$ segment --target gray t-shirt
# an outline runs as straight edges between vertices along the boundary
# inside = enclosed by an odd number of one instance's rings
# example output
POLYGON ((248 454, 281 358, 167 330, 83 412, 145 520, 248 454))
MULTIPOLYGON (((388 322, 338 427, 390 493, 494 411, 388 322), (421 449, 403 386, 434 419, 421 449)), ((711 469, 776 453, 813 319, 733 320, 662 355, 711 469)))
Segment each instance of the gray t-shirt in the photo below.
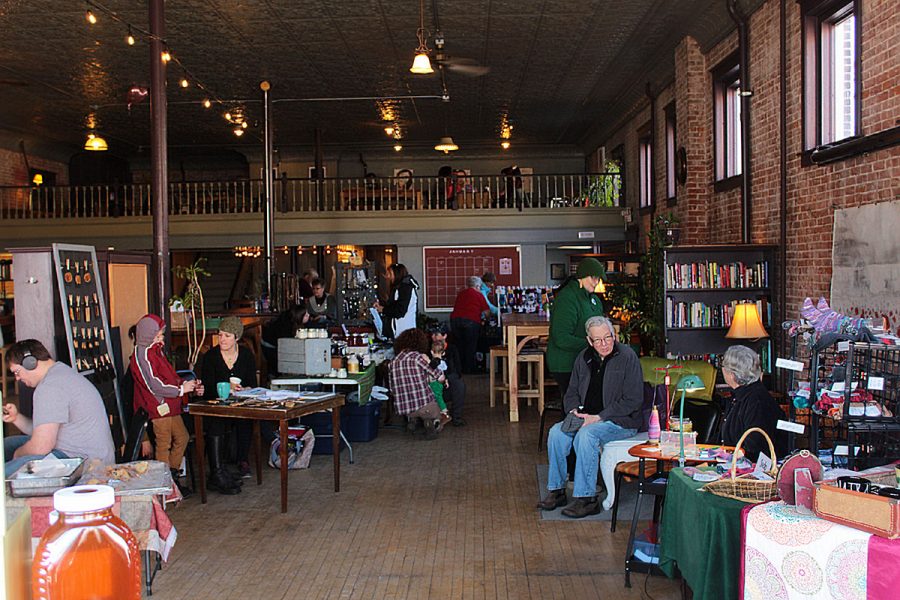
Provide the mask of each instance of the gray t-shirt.
POLYGON ((55 363, 35 389, 33 423, 34 427, 49 423, 59 423, 60 427, 55 448, 72 457, 79 457, 100 459, 106 464, 115 464, 115 456, 110 427, 102 400, 96 388, 85 378, 63 363, 55 363))

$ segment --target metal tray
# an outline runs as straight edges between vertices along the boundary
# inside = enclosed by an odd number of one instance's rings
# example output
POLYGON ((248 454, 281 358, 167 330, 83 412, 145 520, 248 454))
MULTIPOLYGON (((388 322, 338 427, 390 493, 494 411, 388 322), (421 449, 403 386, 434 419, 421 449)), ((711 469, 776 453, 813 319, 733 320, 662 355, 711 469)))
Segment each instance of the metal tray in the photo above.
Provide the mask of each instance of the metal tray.
POLYGON ((72 485, 80 479, 83 469, 85 459, 80 457, 73 458, 59 459, 71 469, 66 475, 53 477, 21 477, 20 475, 27 472, 35 461, 29 461, 9 477, 6 481, 9 492, 13 497, 28 497, 52 495, 55 491, 72 485))

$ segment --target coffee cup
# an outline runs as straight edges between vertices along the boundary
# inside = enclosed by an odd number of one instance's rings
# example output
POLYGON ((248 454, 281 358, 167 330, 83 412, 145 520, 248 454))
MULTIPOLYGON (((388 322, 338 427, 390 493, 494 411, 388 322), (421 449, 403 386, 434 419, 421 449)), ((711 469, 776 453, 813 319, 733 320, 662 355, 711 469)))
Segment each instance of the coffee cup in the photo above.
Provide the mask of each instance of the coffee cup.
POLYGON ((231 392, 231 384, 226 381, 224 382, 218 382, 216 386, 217 394, 220 399, 224 399, 228 398, 231 392))
POLYGON ((296 337, 299 339, 307 339, 308 337, 308 331, 305 329, 298 329, 296 333, 296 337))
POLYGON ((229 381, 231 388, 231 392, 237 391, 241 384, 241 378, 237 377, 231 377, 230 376, 229 381))
POLYGON ((337 373, 338 378, 345 378, 349 375, 346 368, 342 368, 338 370, 338 375, 337 373))

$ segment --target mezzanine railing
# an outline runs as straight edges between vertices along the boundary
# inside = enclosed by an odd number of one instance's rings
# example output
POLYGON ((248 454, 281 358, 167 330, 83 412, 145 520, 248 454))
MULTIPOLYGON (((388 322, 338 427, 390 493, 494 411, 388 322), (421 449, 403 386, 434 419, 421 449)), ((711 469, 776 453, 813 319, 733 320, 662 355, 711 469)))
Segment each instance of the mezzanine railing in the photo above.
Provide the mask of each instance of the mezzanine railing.
MULTIPOLYGON (((551 175, 300 179, 283 178, 275 181, 274 192, 276 210, 283 213, 328 211, 333 212, 384 211, 530 209, 536 208, 620 206, 622 197, 622 182, 620 173, 551 175)), ((151 215, 152 203, 149 183, 122 185, 60 186, 0 186, 0 219, 93 218, 147 216, 151 215)), ((175 215, 236 214, 263 212, 264 204, 264 185, 262 180, 170 182, 168 192, 169 213, 175 215)))

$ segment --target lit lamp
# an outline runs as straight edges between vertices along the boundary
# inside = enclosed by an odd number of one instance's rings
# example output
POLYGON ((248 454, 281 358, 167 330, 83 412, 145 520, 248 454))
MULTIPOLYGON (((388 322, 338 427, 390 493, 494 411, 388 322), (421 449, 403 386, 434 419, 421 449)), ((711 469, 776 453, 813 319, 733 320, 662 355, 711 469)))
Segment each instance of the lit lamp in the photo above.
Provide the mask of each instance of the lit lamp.
POLYGON ((745 302, 736 305, 731 325, 725 337, 733 339, 744 339, 755 340, 768 337, 761 320, 757 305, 755 303, 745 302))
POLYGON ((108 151, 108 145, 105 139, 93 133, 89 133, 84 145, 84 149, 88 151, 108 151))
POLYGON ((38 173, 34 175, 32 182, 35 186, 39 186, 43 184, 43 178, 42 174, 38 173))
POLYGON ((681 400, 679 410, 679 438, 680 442, 679 461, 679 466, 684 468, 685 464, 684 437, 684 410, 685 396, 688 391, 692 393, 706 388, 698 375, 690 374, 682 377, 679 381, 676 387, 676 392, 681 389, 681 400))
POLYGON ((441 138, 439 143, 434 147, 435 150, 444 152, 446 154, 452 151, 455 151, 459 149, 458 145, 453 141, 452 137, 446 136, 441 138))

